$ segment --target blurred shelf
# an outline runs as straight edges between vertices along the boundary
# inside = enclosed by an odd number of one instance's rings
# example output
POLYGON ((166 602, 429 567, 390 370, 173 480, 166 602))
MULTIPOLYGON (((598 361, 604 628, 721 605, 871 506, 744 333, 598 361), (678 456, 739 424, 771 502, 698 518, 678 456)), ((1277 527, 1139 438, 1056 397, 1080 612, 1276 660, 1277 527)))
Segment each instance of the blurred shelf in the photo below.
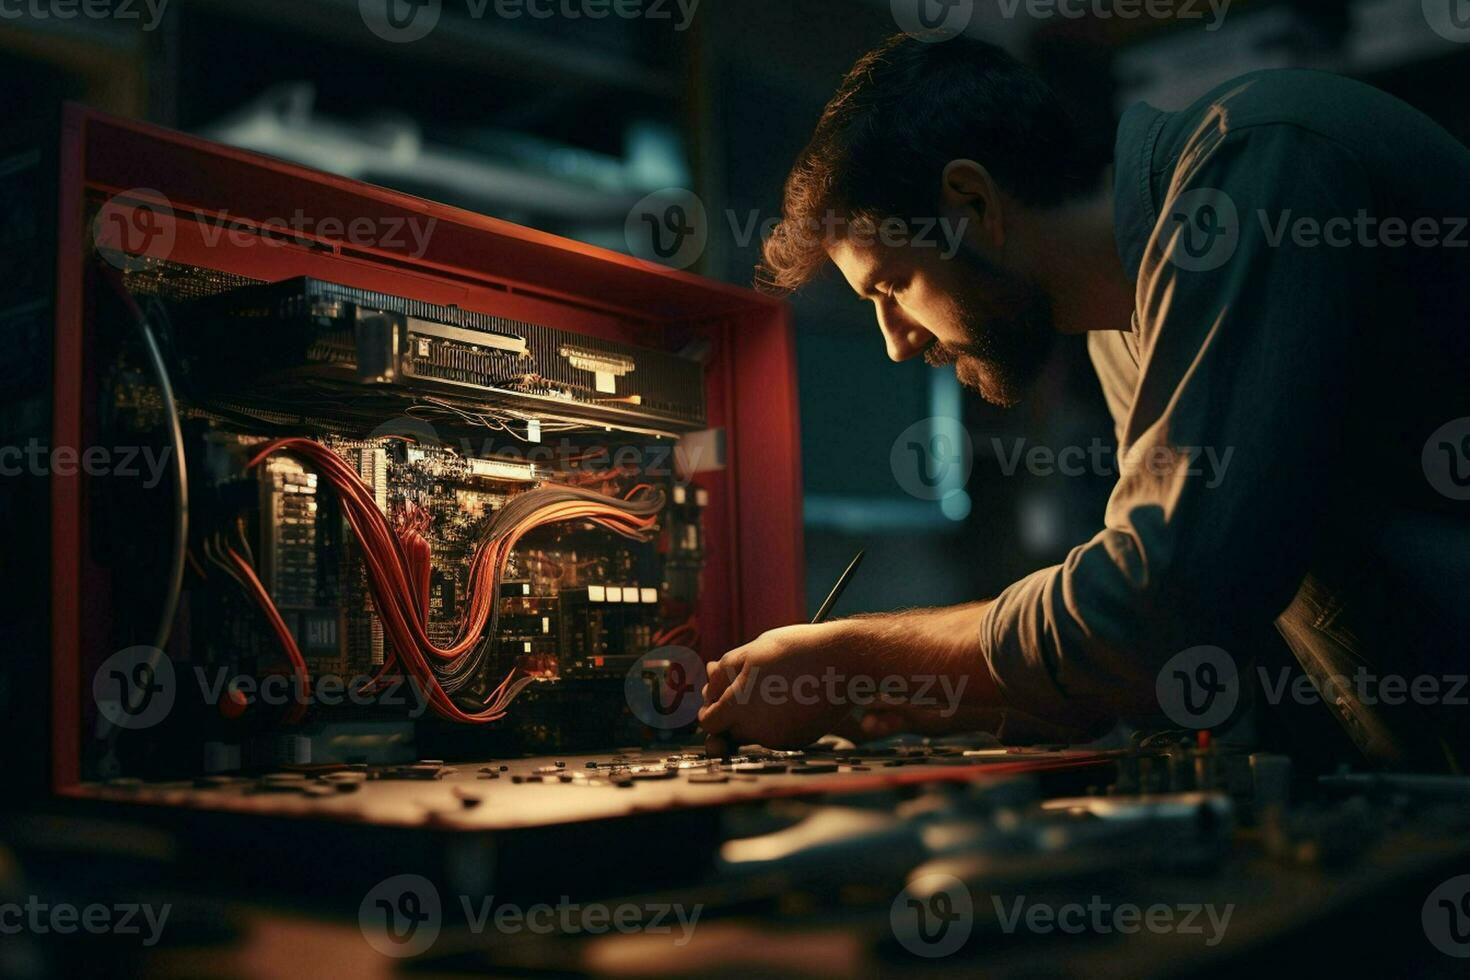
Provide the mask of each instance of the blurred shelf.
POLYGON ((446 11, 432 33, 418 42, 389 45, 372 35, 361 18, 358 0, 212 0, 189 0, 190 9, 206 10, 255 21, 369 49, 376 58, 390 53, 400 58, 442 68, 543 79, 552 72, 566 82, 664 98, 677 98, 683 93, 684 81, 676 71, 657 68, 637 59, 511 27, 495 30, 484 19, 474 20, 446 11))

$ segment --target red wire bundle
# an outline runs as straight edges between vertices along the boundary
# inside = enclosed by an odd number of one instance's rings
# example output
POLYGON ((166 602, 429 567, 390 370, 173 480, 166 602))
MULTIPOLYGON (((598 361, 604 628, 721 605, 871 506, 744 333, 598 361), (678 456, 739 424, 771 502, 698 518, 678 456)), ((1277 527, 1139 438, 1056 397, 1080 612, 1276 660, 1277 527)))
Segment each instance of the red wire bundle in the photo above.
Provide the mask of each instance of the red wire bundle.
POLYGON ((265 587, 250 564, 232 548, 225 550, 225 555, 239 573, 247 589, 268 618, 272 628, 286 652, 297 682, 297 697, 285 716, 285 722, 295 724, 305 715, 309 681, 307 666, 295 639, 265 587))
POLYGON ((693 648, 698 646, 700 637, 696 618, 692 617, 687 621, 655 634, 651 639, 651 643, 656 647, 672 645, 681 645, 693 648))
POLYGON ((476 648, 495 609, 502 573, 516 543, 528 532, 547 523, 584 519, 627 535, 648 531, 655 526, 656 515, 636 516, 607 503, 582 499, 561 501, 535 510, 504 532, 479 545, 471 561, 467 609, 461 619, 454 642, 441 648, 427 636, 430 548, 426 535, 429 515, 416 507, 400 515, 396 532, 377 505, 372 492, 344 459, 323 444, 304 437, 279 439, 265 446, 248 464, 252 468, 277 451, 288 451, 311 463, 339 494, 347 521, 362 548, 371 596, 394 653, 369 687, 374 689, 397 660, 429 696, 431 706, 441 715, 460 722, 486 722, 501 719, 515 691, 509 687, 514 671, 486 698, 484 711, 465 712, 442 687, 434 667, 435 660, 450 668, 476 648))

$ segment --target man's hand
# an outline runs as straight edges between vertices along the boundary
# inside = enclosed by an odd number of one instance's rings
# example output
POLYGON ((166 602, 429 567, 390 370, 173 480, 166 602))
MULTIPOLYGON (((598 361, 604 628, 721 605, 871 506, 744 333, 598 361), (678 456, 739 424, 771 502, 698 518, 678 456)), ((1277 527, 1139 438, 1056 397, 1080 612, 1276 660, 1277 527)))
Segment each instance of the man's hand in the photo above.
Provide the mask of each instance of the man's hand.
POLYGON ((800 748, 831 732, 859 739, 877 737, 911 726, 934 733, 994 727, 1000 700, 978 647, 978 624, 984 604, 944 608, 778 628, 710 663, 699 722, 708 734, 724 737, 731 749, 741 743, 800 748), (962 703, 982 711, 960 711, 962 703))
POLYGON ((831 690, 852 677, 852 662, 858 659, 844 621, 811 625, 796 625, 774 630, 708 664, 708 683, 703 691, 705 704, 698 716, 702 727, 709 734, 725 734, 741 743, 758 743, 772 748, 803 747, 842 726, 853 708, 841 695, 834 697, 831 690))

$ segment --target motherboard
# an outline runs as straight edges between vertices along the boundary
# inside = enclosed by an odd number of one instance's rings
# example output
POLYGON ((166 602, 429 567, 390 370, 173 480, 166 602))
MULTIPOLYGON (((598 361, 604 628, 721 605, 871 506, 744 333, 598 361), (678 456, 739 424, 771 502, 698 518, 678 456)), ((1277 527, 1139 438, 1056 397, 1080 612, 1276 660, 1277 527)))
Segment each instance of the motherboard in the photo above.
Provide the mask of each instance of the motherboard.
MULTIPOLYGON (((448 744, 470 751, 591 747, 643 740, 624 691, 630 675, 659 684, 657 650, 696 651, 708 490, 678 465, 677 439, 704 419, 699 361, 430 306, 303 280, 267 285, 213 280, 202 270, 152 267, 131 279, 174 364, 191 510, 180 622, 166 649, 173 668, 199 677, 197 702, 180 714, 207 736, 196 757, 205 772, 324 762, 387 763, 448 744), (378 357, 386 328, 390 354, 378 357)), ((164 428, 159 388, 135 355, 120 347, 106 377, 108 425, 138 437, 164 428)), ((160 732, 130 739, 147 756, 165 739, 160 732)), ((128 502, 113 501, 118 519, 129 520, 128 502)))

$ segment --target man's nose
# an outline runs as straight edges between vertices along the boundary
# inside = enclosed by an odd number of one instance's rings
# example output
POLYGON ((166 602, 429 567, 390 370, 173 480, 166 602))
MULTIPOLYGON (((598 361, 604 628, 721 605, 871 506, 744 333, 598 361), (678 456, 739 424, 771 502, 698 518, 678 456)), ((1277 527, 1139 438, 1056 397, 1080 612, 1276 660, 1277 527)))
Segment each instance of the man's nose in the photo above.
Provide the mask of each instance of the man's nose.
POLYGON ((903 362, 920 354, 933 342, 933 335, 906 317, 890 299, 876 304, 878 324, 884 337, 888 357, 895 362, 903 362))

